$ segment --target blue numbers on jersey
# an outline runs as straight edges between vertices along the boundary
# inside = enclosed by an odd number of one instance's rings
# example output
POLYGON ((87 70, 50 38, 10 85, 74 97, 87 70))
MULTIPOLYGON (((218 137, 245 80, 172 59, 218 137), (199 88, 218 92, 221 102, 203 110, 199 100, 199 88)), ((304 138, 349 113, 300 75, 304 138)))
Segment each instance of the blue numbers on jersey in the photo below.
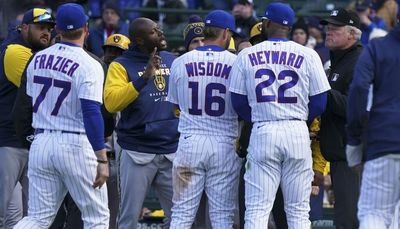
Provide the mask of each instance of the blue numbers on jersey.
POLYGON ((51 115, 56 116, 58 116, 57 115, 62 104, 62 103, 69 93, 71 89, 71 82, 53 79, 48 77, 34 75, 33 82, 37 84, 42 84, 43 86, 42 90, 40 92, 38 97, 37 97, 33 106, 33 112, 35 113, 37 112, 40 105, 43 101, 45 99, 46 95, 50 88, 52 86, 63 89, 58 97, 54 107, 51 113, 51 115))
POLYGON ((283 80, 287 77, 291 77, 291 80, 279 86, 278 91, 278 96, 276 100, 276 95, 263 95, 262 90, 272 85, 276 80, 276 75, 272 70, 268 69, 259 69, 255 74, 255 79, 260 79, 264 75, 268 76, 268 79, 259 83, 255 89, 256 94, 257 102, 272 102, 277 101, 279 103, 297 103, 297 97, 285 97, 285 91, 291 88, 297 84, 299 77, 295 71, 289 70, 285 70, 281 71, 278 75, 278 80, 283 80))
MULTIPOLYGON (((205 98, 204 111, 207 115, 211 116, 215 116, 217 117, 223 115, 225 112, 225 101, 223 97, 219 96, 213 96, 213 91, 217 91, 222 94, 226 94, 226 89, 225 85, 218 83, 209 83, 206 87, 205 94, 205 98), (212 104, 218 104, 218 109, 212 109, 212 104)), ((192 102, 191 108, 188 109, 189 114, 194 115, 202 115, 202 111, 199 107, 199 82, 188 82, 188 86, 191 90, 191 97, 192 99, 191 104, 192 102)))

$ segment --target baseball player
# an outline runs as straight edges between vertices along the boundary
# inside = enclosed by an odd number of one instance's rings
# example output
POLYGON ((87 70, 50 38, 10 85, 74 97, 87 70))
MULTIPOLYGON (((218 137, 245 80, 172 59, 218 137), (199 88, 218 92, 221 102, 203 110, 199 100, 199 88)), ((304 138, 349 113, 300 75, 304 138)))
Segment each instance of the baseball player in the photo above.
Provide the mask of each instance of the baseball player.
POLYGON ((234 144, 238 134, 238 125, 237 116, 232 108, 228 91, 229 83, 229 74, 236 56, 227 50, 232 35, 235 30, 234 17, 222 10, 217 10, 209 13, 205 19, 204 38, 205 45, 183 55, 172 62, 170 84, 167 100, 178 106, 181 110, 178 129, 181 135, 176 156, 173 162, 173 185, 174 189, 171 228, 191 228, 204 189, 208 197, 210 219, 213 228, 232 228, 234 220, 234 212, 237 206, 238 181, 240 166, 240 159, 236 156, 234 144))
POLYGON ((323 69, 320 59, 315 51, 288 40, 287 37, 294 20, 294 12, 288 5, 281 3, 271 3, 266 9, 262 27, 263 34, 268 40, 246 49, 242 50, 232 68, 230 89, 233 106, 238 114, 246 120, 252 120, 253 126, 248 151, 245 178, 245 200, 246 204, 245 223, 245 228, 266 228, 277 189, 280 183, 283 192, 289 228, 311 228, 308 213, 310 208, 309 201, 313 176, 309 134, 306 122, 323 112, 326 101, 326 91, 330 88, 323 69))
POLYGON ((35 130, 35 138, 30 148, 28 169, 29 185, 29 201, 28 216, 22 219, 14 228, 48 228, 53 220, 65 196, 68 191, 81 211, 85 228, 108 228, 109 220, 109 212, 107 206, 107 188, 103 185, 108 176, 108 163, 104 143, 104 127, 100 110, 104 75, 101 65, 87 54, 82 48, 84 41, 88 34, 87 18, 81 5, 71 3, 62 5, 58 8, 56 21, 58 31, 61 37, 61 43, 52 46, 36 54, 27 68, 27 94, 32 97, 33 105, 33 126, 35 130))
MULTIPOLYGON (((118 178, 118 160, 120 152, 120 148, 115 140, 116 136, 115 132, 110 136, 106 136, 107 156, 109 163, 109 177, 107 181, 108 199, 108 205, 110 212, 110 228, 116 228, 116 223, 118 212, 119 205, 118 178)), ((112 61, 119 56, 121 56, 124 51, 128 50, 130 42, 129 38, 121 34, 113 34, 107 38, 106 42, 103 46, 104 52, 103 58, 108 67, 112 61)))
MULTIPOLYGON (((398 68, 400 61, 400 46, 400 25, 396 26, 386 37, 373 40, 365 47, 356 64, 352 83, 350 84, 347 108, 347 132, 348 138, 346 150, 347 161, 349 166, 359 170, 362 166, 363 152, 363 145, 366 144, 366 160, 362 177, 360 196, 358 202, 358 217, 361 229, 372 228, 377 229, 388 228, 392 221, 393 217, 400 219, 395 213, 400 203, 400 143, 398 135, 400 129, 399 116, 400 79, 398 77, 398 68)), ((399 228, 398 221, 392 228, 399 228)))
MULTIPOLYGON (((20 218, 18 214, 11 215, 7 208, 8 206, 17 182, 21 184, 24 197, 24 200, 28 198, 28 182, 26 174, 27 170, 28 151, 25 144, 21 144, 13 123, 11 112, 16 99, 17 92, 20 86, 21 78, 29 60, 33 53, 48 47, 50 43, 50 32, 54 25, 54 19, 47 10, 38 8, 33 8, 24 13, 21 25, 16 29, 11 31, 0 47, 0 140, 0 228, 7 226, 13 227, 20 218), (7 215, 9 220, 6 219, 7 215)), ((20 210, 26 214, 26 203, 20 210)))
POLYGON ((175 56, 163 50, 156 54, 158 50, 166 49, 167 45, 163 32, 155 22, 147 18, 138 18, 131 22, 129 31, 131 43, 128 50, 110 64, 104 90, 104 99, 107 110, 114 113, 120 112, 121 116, 116 127, 118 143, 121 147, 120 166, 120 181, 121 201, 118 219, 118 227, 122 229, 136 228, 147 191, 151 186, 155 189, 161 205, 165 213, 164 223, 163 227, 168 228, 170 224, 173 191, 172 186, 172 163, 178 143, 179 135, 177 129, 178 121, 173 109, 173 105, 166 101, 168 89, 168 80, 170 73, 170 68, 175 56))

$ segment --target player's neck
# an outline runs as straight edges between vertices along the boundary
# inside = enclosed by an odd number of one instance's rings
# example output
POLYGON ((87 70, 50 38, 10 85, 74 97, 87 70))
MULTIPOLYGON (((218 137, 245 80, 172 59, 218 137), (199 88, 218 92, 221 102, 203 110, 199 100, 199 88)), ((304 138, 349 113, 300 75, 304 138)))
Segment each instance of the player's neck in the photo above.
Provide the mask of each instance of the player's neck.
POLYGON ((204 42, 204 46, 210 46, 215 45, 213 46, 218 46, 225 49, 226 48, 224 42, 219 39, 212 40, 208 39, 205 39, 204 42))
POLYGON ((73 44, 83 48, 84 44, 84 40, 83 38, 75 40, 68 39, 64 38, 61 38, 61 42, 64 42, 73 44))

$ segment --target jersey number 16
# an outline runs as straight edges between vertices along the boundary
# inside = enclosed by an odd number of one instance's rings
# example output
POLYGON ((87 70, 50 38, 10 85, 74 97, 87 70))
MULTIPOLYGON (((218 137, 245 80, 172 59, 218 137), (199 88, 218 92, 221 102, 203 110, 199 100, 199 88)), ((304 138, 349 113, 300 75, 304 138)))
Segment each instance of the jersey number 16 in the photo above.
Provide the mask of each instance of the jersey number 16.
MULTIPOLYGON (((213 91, 216 91, 222 94, 226 94, 226 89, 225 85, 218 83, 209 83, 205 89, 205 98, 204 111, 207 115, 212 116, 220 116, 224 114, 225 110, 225 101, 223 97, 219 96, 213 96, 213 91), (212 104, 217 104, 218 108, 216 109, 212 109, 212 104)), ((202 110, 199 106, 199 82, 189 82, 188 86, 191 90, 192 106, 188 110, 189 114, 194 115, 202 115, 202 110)))

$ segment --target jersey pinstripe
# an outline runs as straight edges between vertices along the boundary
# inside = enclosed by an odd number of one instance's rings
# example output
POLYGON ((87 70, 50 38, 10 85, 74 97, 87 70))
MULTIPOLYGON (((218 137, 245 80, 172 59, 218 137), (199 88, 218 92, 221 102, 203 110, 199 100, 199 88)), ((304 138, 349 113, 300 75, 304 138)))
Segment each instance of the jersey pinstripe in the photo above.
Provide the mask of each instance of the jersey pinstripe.
POLYGON ((27 70, 27 94, 31 96, 33 100, 33 127, 42 129, 59 130, 79 132, 85 132, 82 115, 80 99, 87 99, 102 103, 102 87, 104 79, 104 74, 101 66, 99 62, 92 58, 80 47, 63 44, 57 44, 36 54, 30 63, 27 70))
POLYGON ((232 69, 231 78, 230 91, 238 94, 247 95, 252 111, 252 122, 298 119, 307 121, 309 97, 327 91, 330 87, 318 55, 314 50, 300 45, 292 41, 265 41, 261 43, 243 50, 239 55, 232 69))
POLYGON ((210 49, 205 51, 194 50, 179 57, 172 63, 169 90, 167 100, 178 105, 181 111, 178 129, 180 133, 187 134, 214 135, 221 135, 231 137, 236 137, 238 128, 237 116, 232 107, 229 92, 228 94, 229 84, 229 75, 236 56, 228 51, 214 51, 210 49))

